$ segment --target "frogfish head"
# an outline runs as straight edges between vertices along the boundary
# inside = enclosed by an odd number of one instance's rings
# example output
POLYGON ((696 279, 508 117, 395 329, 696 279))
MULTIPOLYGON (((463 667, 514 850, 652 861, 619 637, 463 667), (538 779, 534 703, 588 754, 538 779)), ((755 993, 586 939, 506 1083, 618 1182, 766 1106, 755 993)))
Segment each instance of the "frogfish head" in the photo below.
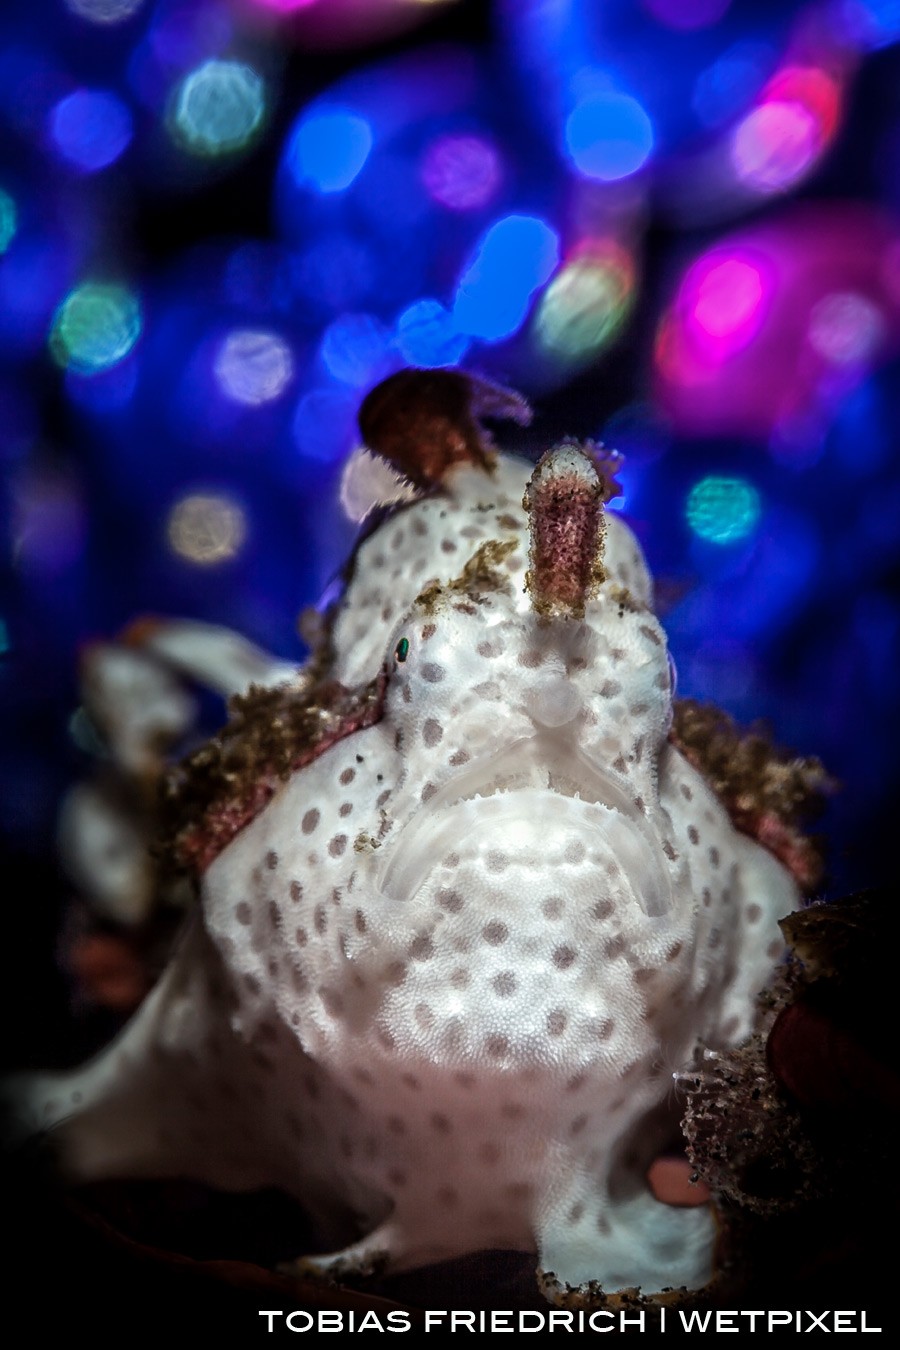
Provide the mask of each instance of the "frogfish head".
POLYGON ((610 491, 601 453, 566 443, 545 455, 531 474, 523 461, 501 458, 491 474, 463 466, 447 477, 446 491, 399 511, 363 543, 334 633, 337 666, 345 682, 359 681, 386 661, 388 676, 384 716, 379 728, 392 760, 381 805, 385 825, 380 846, 368 861, 370 882, 383 900, 385 937, 392 932, 404 949, 470 942, 471 910, 477 906, 487 947, 493 946, 512 989, 511 961, 539 976, 535 961, 556 978, 571 965, 596 971, 611 943, 637 951, 685 946, 692 902, 683 867, 672 855, 670 823, 658 792, 658 765, 671 720, 672 688, 665 636, 650 607, 650 579, 636 539, 621 519, 604 508, 610 491))

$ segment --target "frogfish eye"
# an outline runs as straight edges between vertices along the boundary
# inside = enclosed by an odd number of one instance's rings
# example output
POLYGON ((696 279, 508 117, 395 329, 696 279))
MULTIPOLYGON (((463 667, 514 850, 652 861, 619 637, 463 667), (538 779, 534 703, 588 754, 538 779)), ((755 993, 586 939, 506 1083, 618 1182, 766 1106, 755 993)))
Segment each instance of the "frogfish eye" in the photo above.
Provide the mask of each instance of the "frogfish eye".
POLYGON ((408 639, 404 637, 400 639, 395 650, 395 657, 397 661, 401 663, 406 661, 409 651, 410 644, 408 639))

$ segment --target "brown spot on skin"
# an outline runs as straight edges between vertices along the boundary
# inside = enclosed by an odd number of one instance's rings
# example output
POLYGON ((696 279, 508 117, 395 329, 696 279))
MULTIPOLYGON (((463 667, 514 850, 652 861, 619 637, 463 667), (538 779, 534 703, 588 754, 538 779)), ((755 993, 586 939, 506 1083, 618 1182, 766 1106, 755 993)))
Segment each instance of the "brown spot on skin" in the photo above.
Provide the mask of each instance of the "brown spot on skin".
POLYGON ((423 642, 433 637, 437 630, 436 624, 432 623, 427 623, 422 627, 421 638, 423 642))
POLYGON ((438 683, 443 681, 445 677, 445 671, 443 667, 434 663, 423 663, 420 668, 420 672, 422 679, 429 683, 438 683))
POLYGON ((544 900, 541 905, 541 911, 544 917, 552 921, 557 920, 561 917, 564 911, 564 902, 562 898, 558 897, 551 897, 544 900))
POLYGON ((556 1037, 563 1035, 568 1024, 568 1019, 567 1015, 563 1010, 555 1009, 548 1013, 546 1021, 547 1031, 549 1035, 556 1037))
POLYGON ((697 829, 693 824, 688 827, 688 836, 691 844, 696 845, 699 843, 699 833, 697 829))
POLYGON ((470 756, 467 751, 460 749, 450 757, 449 762, 452 766, 457 767, 469 762, 470 756))
POLYGON ((752 903, 747 906, 745 913, 747 921, 752 924, 758 923, 762 916, 762 909, 760 905, 756 903, 752 903))
POLYGON ((266 867, 271 870, 276 869, 279 861, 277 852, 273 850, 269 850, 266 854, 265 861, 266 867))
POLYGON ((572 1137, 576 1136, 582 1132, 588 1124, 589 1118, 585 1113, 575 1118, 571 1123, 569 1132, 572 1137))
POLYGON ((347 836, 342 834, 332 838, 328 847, 329 854, 333 857, 339 857, 344 853, 347 843, 347 836))
POLYGON ((565 970, 571 967, 575 962, 577 955, 576 951, 571 947, 564 945, 556 948, 553 952, 552 958, 554 966, 560 970, 565 970))
POLYGON ((458 967, 452 971, 449 977, 449 982, 452 987, 459 989, 467 988, 471 982, 471 976, 468 970, 462 967, 458 967))
POLYGON ((497 920, 493 920, 485 925, 482 930, 482 936, 485 942, 492 946, 496 946, 500 945, 506 941, 509 935, 509 931, 506 925, 501 921, 497 920))
POLYGON ((615 908, 613 902, 607 898, 596 903, 592 911, 592 917, 599 922, 605 922, 613 913, 615 908))
POLYGON ((662 646, 662 639, 657 631, 649 625, 641 625, 638 631, 656 646, 662 646))
POLYGON ((289 889, 290 898, 293 903, 299 903, 303 895, 303 888, 301 883, 292 879, 289 889))
POLYGON ((511 971, 504 971, 499 973, 492 979, 491 984, 494 991, 499 997, 511 997, 516 991, 518 982, 515 974, 511 971))
POLYGON ((421 803, 427 802, 437 791, 436 787, 433 783, 429 782, 423 786, 420 796, 421 803))
POLYGON ((446 1116, 441 1113, 433 1113, 429 1118, 431 1125, 438 1133, 445 1134, 450 1134, 452 1127, 451 1122, 446 1116))
POLYGON ((605 680, 598 692, 600 696, 606 698, 612 698, 618 696, 621 692, 622 685, 619 682, 611 680, 605 680))
POLYGON ((352 812, 353 808, 352 803, 346 802, 339 807, 339 815, 341 818, 345 818, 352 812))
POLYGON ((457 913, 462 909, 464 904, 463 897, 456 891, 443 888, 436 893, 435 898, 437 905, 451 913, 457 913))
POLYGON ((424 742, 427 747, 433 747, 440 743, 443 736, 443 728, 439 722, 433 718, 429 718, 424 723, 422 729, 422 737, 424 742))
POLYGON ((509 1042, 507 1037, 502 1035, 492 1035, 486 1039, 485 1044, 486 1053, 493 1058, 502 1058, 509 1052, 509 1042))
POLYGON ((340 774, 339 781, 342 785, 346 786, 353 781, 356 775, 354 769, 351 767, 346 769, 340 774))
POLYGON ((474 686, 472 692, 476 694, 481 698, 487 701, 500 701, 503 697, 503 692, 498 684, 494 681, 486 681, 474 686))
POLYGON ((434 944, 432 938, 426 934, 419 934, 411 943, 409 947, 408 953, 411 960, 423 962, 430 960, 434 954, 434 944))
POLYGON ((249 904, 245 901, 239 901, 235 908, 235 916, 239 924, 247 926, 251 923, 251 910, 249 904))
POLYGON ((320 812, 316 809, 310 809, 304 815, 301 822, 301 829, 304 834, 311 834, 317 828, 320 818, 320 812))

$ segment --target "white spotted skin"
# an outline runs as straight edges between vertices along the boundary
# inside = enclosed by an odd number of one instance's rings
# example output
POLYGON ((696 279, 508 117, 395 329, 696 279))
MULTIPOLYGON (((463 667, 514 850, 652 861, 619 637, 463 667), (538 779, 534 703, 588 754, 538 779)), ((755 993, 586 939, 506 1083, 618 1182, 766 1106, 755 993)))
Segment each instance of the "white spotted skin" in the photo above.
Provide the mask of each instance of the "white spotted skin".
POLYGON ((202 909, 159 986, 118 1042, 93 1067, 30 1089, 31 1103, 50 1112, 75 1175, 185 1173, 230 1189, 276 1184, 303 1200, 321 1224, 324 1243, 357 1240, 320 1263, 362 1267, 377 1254, 398 1270, 484 1248, 536 1250, 541 1267, 572 1287, 597 1279, 605 1288, 701 1286, 711 1275, 714 1221, 709 1208, 676 1209, 654 1200, 643 1177, 678 1113, 671 1074, 689 1063, 695 1047, 734 1045, 751 1030, 755 998, 782 953, 777 920, 799 903, 794 882, 776 859, 738 832, 699 774, 667 740, 672 697, 664 632, 649 608, 650 582, 638 545, 622 519, 609 515, 605 551, 608 578, 579 619, 537 617, 524 590, 528 526, 521 502, 530 466, 502 458, 494 477, 467 467, 452 475, 447 492, 402 509, 364 543, 335 629, 336 675, 349 685, 369 678, 387 661, 389 676, 383 720, 333 746, 292 778, 212 864, 204 879, 202 909), (416 603, 427 583, 454 581, 482 542, 494 539, 517 542, 498 566, 501 584, 472 594, 453 586, 416 603))

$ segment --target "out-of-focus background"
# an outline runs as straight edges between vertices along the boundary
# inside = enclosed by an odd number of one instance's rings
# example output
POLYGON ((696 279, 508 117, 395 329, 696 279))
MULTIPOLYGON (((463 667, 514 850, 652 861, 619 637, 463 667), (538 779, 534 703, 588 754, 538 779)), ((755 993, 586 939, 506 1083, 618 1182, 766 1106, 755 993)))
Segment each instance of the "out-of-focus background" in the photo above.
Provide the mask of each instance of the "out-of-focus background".
POLYGON ((286 659, 303 659, 296 615, 326 587, 355 535, 337 508, 336 485, 364 391, 401 365, 462 367, 519 389, 536 405, 534 426, 498 438, 533 454, 564 434, 601 438, 626 454, 622 508, 640 536, 654 571, 682 694, 715 700, 742 721, 767 718, 778 741, 821 757, 842 786, 825 815, 831 897, 884 881, 893 869, 900 543, 900 381, 900 5, 881 0, 7 0, 0 14, 0 453, 5 568, 0 599, 4 717, 0 777, 6 831, 21 879, 5 898, 25 936, 17 960, 51 959, 64 885, 52 861, 58 804, 66 785, 86 772, 90 748, 76 718, 78 651, 141 614, 182 615, 230 625, 286 659))

